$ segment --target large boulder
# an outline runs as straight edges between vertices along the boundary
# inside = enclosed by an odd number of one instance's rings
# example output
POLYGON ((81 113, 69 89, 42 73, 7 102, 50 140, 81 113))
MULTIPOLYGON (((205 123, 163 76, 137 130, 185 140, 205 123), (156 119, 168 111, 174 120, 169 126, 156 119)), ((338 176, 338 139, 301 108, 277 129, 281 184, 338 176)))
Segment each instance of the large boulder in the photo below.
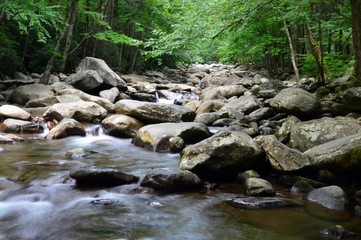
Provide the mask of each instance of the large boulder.
POLYGON ((260 167, 260 160, 263 153, 261 148, 255 143, 251 137, 244 133, 240 132, 222 131, 196 144, 188 146, 182 151, 179 165, 182 170, 189 170, 204 178, 226 180, 235 178, 238 171, 260 167))
POLYGON ((198 142, 211 136, 211 134, 207 126, 201 123, 189 122, 183 123, 163 123, 148 125, 139 129, 139 130, 133 139, 133 143, 136 145, 157 151, 167 151, 171 150, 171 144, 170 140, 174 137, 179 137, 183 139, 186 144, 190 144, 198 142))
POLYGON ((11 100, 15 103, 22 105, 24 105, 30 100, 42 97, 50 97, 54 95, 54 93, 51 88, 50 86, 41 84, 30 84, 28 85, 23 85, 18 87, 12 92, 11 96, 11 100))
POLYGON ((318 106, 319 106, 319 102, 316 96, 300 88, 287 88, 280 91, 274 98, 270 99, 269 103, 272 107, 278 111, 283 112, 301 117, 309 116, 317 112, 318 106))
POLYGON ((53 128, 47 133, 46 138, 49 139, 58 139, 65 138, 69 136, 84 136, 86 135, 86 131, 83 125, 77 121, 73 119, 62 119, 64 120, 60 121, 58 125, 53 128))
POLYGON ((64 82, 76 88, 86 92, 89 91, 93 90, 100 86, 103 82, 103 80, 96 71, 92 70, 83 70, 75 73, 66 78, 64 82))
POLYGON ((313 147, 336 139, 355 134, 361 131, 361 122, 357 120, 352 118, 342 117, 334 118, 324 117, 324 118, 312 120, 304 122, 300 122, 295 124, 291 127, 290 136, 290 140, 289 145, 294 148, 298 149, 303 152, 313 147))
POLYGON ((335 216, 337 217, 343 216, 340 214, 347 212, 348 197, 343 189, 337 186, 327 186, 329 187, 324 187, 316 189, 310 192, 306 196, 306 208, 308 212, 317 216, 322 217, 331 218, 335 216))
POLYGON ((156 190, 171 191, 171 192, 178 191, 190 190, 199 189, 203 187, 203 183, 199 177, 193 173, 189 171, 181 171, 183 172, 172 174, 147 174, 141 182, 139 186, 153 188, 156 190))
POLYGON ((121 100, 116 102, 114 107, 116 112, 119 114, 123 114, 131 116, 136 118, 146 123, 174 122, 178 122, 182 121, 186 122, 193 121, 196 114, 192 111, 182 106, 171 104, 154 103, 148 102, 143 102, 135 100, 121 100))
POLYGON ((248 114, 259 108, 260 108, 260 103, 256 97, 254 96, 242 96, 238 98, 231 100, 223 106, 220 110, 220 111, 225 112, 231 112, 235 110, 241 112, 245 114, 248 114))
POLYGON ((77 96, 73 95, 58 95, 60 96, 45 97, 33 99, 27 102, 25 106, 27 107, 34 108, 51 106, 57 103, 62 103, 73 102, 82 101, 82 99, 77 96))
POLYGON ((137 132, 140 128, 144 126, 144 124, 134 118, 130 117, 130 116, 118 114, 115 114, 104 119, 101 123, 104 130, 106 134, 108 134, 112 136, 119 137, 129 138, 134 137, 137 132))
POLYGON ((240 96, 246 91, 246 88, 241 85, 226 85, 228 86, 211 87, 207 88, 202 91, 202 96, 200 97, 204 100, 210 100, 222 98, 226 98, 227 99, 232 97, 235 96, 239 97, 240 96))
POLYGON ((26 111, 23 109, 16 106, 10 105, 4 105, 0 106, 0 117, 11 118, 23 120, 28 120, 31 118, 31 114, 26 111))
POLYGON ((264 179, 251 177, 252 178, 247 178, 243 184, 246 191, 246 194, 249 196, 271 196, 275 195, 275 192, 273 187, 271 183, 268 181, 264 179))
POLYGON ((76 96, 83 100, 84 101, 93 102, 98 104, 108 111, 109 112, 114 112, 114 105, 110 100, 100 97, 88 94, 76 89, 65 89, 60 91, 56 94, 61 95, 65 95, 70 96, 68 95, 76 96))
POLYGON ((118 88, 114 87, 113 88, 101 91, 99 94, 100 97, 107 99, 113 103, 114 103, 119 95, 120 92, 118 88))
POLYGON ((310 166, 317 169, 328 169, 335 173, 346 175, 344 174, 348 173, 353 174, 357 177, 361 168, 361 133, 356 134, 352 135, 341 138, 319 145, 308 150, 304 154, 309 157, 310 162, 310 166))
POLYGON ((341 100, 343 107, 344 108, 351 110, 360 112, 361 110, 361 87, 353 87, 349 89, 342 93, 341 100))
POLYGON ((98 123, 106 117, 107 112, 104 108, 97 104, 92 102, 78 101, 80 102, 60 103, 55 104, 46 111, 43 116, 45 120, 51 121, 55 119, 55 120, 59 121, 65 118, 72 118, 78 121, 83 122, 98 123))
POLYGON ((296 171, 301 169, 310 165, 310 162, 307 155, 303 155, 300 151, 290 148, 278 141, 274 135, 270 135, 266 136, 259 136, 255 139, 258 144, 262 147, 266 154, 271 165, 274 169, 278 171, 287 172, 296 171))
POLYGON ((42 133, 44 130, 44 126, 38 123, 16 119, 8 118, 3 121, 0 125, 0 131, 6 132, 9 133, 42 133))
POLYGON ((107 168, 103 169, 93 168, 82 168, 76 167, 71 169, 69 174, 71 178, 75 179, 77 185, 82 186, 114 186, 134 183, 138 182, 139 178, 135 176, 127 174, 115 169, 107 168))
POLYGON ((96 58, 88 57, 86 57, 81 61, 76 69, 77 72, 85 70, 92 70, 96 71, 103 80, 103 84, 107 87, 116 87, 120 90, 125 90, 127 89, 127 85, 122 78, 111 69, 109 67, 105 62, 104 60, 96 58))

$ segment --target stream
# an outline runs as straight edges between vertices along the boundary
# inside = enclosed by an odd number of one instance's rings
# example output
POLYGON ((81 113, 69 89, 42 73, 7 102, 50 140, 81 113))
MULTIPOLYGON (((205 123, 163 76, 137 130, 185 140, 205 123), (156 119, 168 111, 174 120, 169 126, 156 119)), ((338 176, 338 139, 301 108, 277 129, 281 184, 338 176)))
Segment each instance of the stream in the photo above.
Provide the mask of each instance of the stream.
POLYGON ((78 188, 73 180, 68 177, 69 170, 75 166, 95 166, 99 168, 114 168, 141 178, 150 173, 178 173, 179 154, 161 153, 152 152, 132 145, 130 139, 121 139, 104 135, 98 125, 88 126, 88 133, 86 137, 71 137, 60 140, 45 140, 42 135, 21 135, 26 141, 10 145, 1 145, 0 150, 0 239, 142 239, 190 239, 194 240, 213 239, 324 239, 319 232, 324 228, 338 224, 351 231, 361 233, 361 220, 356 217, 343 221, 330 221, 321 219, 306 213, 303 207, 265 210, 241 210, 228 205, 225 201, 241 194, 240 185, 225 184, 218 189, 199 192, 173 193, 155 193, 149 189, 141 188, 138 183, 109 188, 78 188), (64 155, 68 150, 81 147, 98 152, 86 157, 69 159, 64 155))

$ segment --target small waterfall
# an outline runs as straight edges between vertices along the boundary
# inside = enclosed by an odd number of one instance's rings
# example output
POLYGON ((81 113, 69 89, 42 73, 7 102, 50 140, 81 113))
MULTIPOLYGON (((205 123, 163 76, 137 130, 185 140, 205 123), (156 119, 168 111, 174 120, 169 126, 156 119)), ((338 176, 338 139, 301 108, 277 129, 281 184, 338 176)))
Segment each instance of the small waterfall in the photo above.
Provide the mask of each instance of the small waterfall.
POLYGON ((103 129, 101 125, 99 124, 90 124, 86 126, 85 127, 86 131, 86 135, 89 136, 100 136, 105 134, 103 129))

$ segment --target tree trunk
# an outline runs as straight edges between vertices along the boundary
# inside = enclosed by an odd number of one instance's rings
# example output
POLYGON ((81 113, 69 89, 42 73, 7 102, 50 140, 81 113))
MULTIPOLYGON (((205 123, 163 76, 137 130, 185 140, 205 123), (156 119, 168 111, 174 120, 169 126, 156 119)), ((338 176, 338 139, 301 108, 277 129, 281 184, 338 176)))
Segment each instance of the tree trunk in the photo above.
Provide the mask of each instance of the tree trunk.
POLYGON ((356 86, 361 86, 361 23, 361 0, 350 0, 351 5, 352 21, 352 29, 353 45, 355 53, 355 62, 356 60, 355 69, 356 86))
POLYGON ((313 36, 309 24, 306 24, 306 33, 310 43, 312 47, 312 51, 311 51, 315 59, 317 66, 319 70, 321 79, 321 83, 324 83, 324 79, 325 79, 322 65, 321 60, 322 60, 322 56, 320 48, 318 46, 317 42, 313 36))
POLYGON ((77 1, 79 0, 72 0, 71 3, 69 11, 69 17, 70 17, 68 21, 69 23, 69 27, 67 33, 66 41, 63 55, 63 59, 61 67, 61 71, 64 71, 66 64, 66 63, 70 48, 73 35, 74 28, 76 20, 76 9, 77 1))
MULTIPOLYGON (((87 50, 89 42, 89 39, 91 38, 87 38, 84 43, 83 49, 83 53, 82 57, 85 58, 87 55, 87 50)), ((85 22, 85 30, 86 34, 89 34, 90 28, 89 17, 90 16, 86 15, 85 22)), ((90 4, 89 0, 86 0, 86 11, 90 11, 90 4)))
POLYGON ((296 62, 295 53, 292 41, 291 35, 286 22, 284 18, 283 21, 284 26, 288 41, 290 50, 290 55, 293 68, 294 72, 295 72, 295 76, 297 84, 299 83, 299 79, 300 79, 299 75, 299 71, 296 62))

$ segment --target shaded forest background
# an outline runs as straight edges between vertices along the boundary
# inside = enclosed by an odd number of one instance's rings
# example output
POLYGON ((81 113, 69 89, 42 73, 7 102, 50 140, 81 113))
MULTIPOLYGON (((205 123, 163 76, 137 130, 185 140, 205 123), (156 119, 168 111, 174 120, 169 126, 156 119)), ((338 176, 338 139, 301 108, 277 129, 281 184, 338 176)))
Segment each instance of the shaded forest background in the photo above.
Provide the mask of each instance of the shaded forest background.
POLYGON ((6 76, 12 77, 17 70, 26 73, 44 73, 42 82, 46 83, 49 72, 58 72, 71 73, 82 58, 88 56, 102 58, 115 70, 121 72, 141 72, 146 69, 165 67, 178 67, 193 63, 207 63, 216 62, 249 64, 256 68, 266 68, 273 77, 286 79, 292 76, 297 79, 300 75, 314 77, 322 84, 347 74, 356 76, 355 84, 360 85, 361 69, 361 0, 323 0, 185 0, 4 0, 0 0, 0 79, 6 76))

